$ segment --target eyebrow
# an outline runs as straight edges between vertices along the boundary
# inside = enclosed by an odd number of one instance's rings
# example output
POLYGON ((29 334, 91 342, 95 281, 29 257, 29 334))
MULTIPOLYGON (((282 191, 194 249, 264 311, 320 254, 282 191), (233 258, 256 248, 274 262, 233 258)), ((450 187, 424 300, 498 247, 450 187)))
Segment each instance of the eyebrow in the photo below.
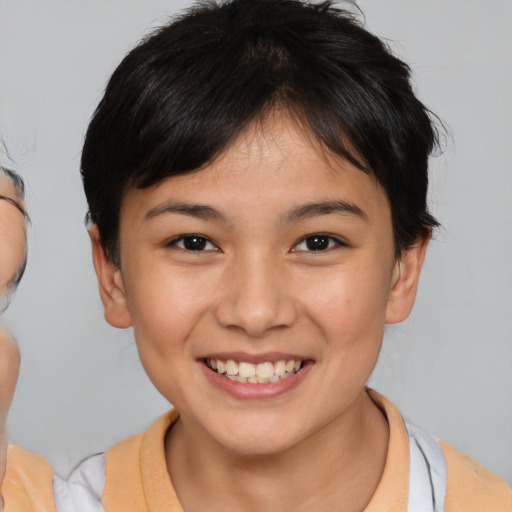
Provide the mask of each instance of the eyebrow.
POLYGON ((336 213, 346 215, 353 215, 359 217, 363 220, 367 220, 368 216, 361 208, 354 204, 343 200, 327 200, 327 201, 307 203, 291 209, 287 213, 284 217, 284 222, 294 222, 308 218, 336 213))
POLYGON ((171 201, 167 201, 158 205, 148 211, 145 216, 145 220, 149 220, 155 217, 168 213, 175 213, 205 220, 217 220, 226 221, 226 217, 218 210, 210 206, 198 204, 194 204, 171 201))
POLYGON ((28 216, 25 210, 21 205, 21 203, 14 199, 10 197, 3 195, 0 194, 0 200, 4 200, 12 205, 17 209, 27 218, 28 216))
MULTIPOLYGON (((308 218, 336 213, 354 215, 364 220, 367 220, 367 215, 361 208, 354 204, 341 200, 327 200, 327 201, 307 203, 291 209, 281 218, 286 222, 291 223, 308 218)), ((144 219, 148 220, 167 213, 175 213, 205 220, 219 220, 227 223, 225 215, 218 210, 210 206, 199 204, 195 204, 172 201, 168 201, 151 208, 146 214, 144 219)))

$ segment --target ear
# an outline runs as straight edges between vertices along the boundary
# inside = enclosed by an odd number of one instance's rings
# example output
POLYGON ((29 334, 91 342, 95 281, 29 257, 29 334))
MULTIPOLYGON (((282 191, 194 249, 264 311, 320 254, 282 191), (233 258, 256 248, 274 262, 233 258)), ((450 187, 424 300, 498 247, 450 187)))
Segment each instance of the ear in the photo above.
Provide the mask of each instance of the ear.
POLYGON ((430 233, 418 239, 414 245, 402 253, 395 263, 393 271, 392 283, 388 298, 386 313, 386 323, 391 324, 400 322, 404 320, 409 316, 415 301, 420 273, 423 263, 427 247, 430 240, 430 233))
POLYGON ((90 241, 91 239, 93 263, 97 277, 100 296, 104 307, 104 315, 107 322, 113 326, 119 328, 126 328, 132 325, 127 303, 125 290, 120 267, 111 262, 107 256, 101 243, 97 226, 94 223, 89 229, 90 241))

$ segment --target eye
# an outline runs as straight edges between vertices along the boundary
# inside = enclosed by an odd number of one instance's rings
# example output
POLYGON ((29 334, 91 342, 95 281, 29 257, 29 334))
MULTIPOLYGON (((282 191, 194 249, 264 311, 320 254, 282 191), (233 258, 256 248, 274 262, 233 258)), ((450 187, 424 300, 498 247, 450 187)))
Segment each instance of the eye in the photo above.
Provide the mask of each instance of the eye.
POLYGON ((217 250, 217 247, 207 238, 203 236, 194 234, 188 235, 182 235, 175 238, 166 244, 167 247, 172 246, 188 251, 206 251, 217 250))
POLYGON ((335 247, 347 245, 341 241, 329 235, 318 233, 306 236, 297 243, 293 250, 296 251, 304 251, 315 252, 326 251, 335 247))

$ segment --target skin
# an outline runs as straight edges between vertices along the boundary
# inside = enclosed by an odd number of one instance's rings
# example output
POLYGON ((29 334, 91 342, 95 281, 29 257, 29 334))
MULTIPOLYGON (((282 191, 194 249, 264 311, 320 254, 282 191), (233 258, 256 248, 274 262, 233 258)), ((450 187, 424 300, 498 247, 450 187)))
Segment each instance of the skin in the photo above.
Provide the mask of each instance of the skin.
POLYGON ((168 178, 148 189, 128 189, 122 202, 120 222, 120 267, 116 267, 105 257, 95 225, 90 229, 93 257, 107 321, 118 327, 133 326, 141 361, 156 388, 180 411, 180 418, 167 435, 165 445, 168 472, 185 511, 276 510, 314 510, 361 511, 368 504, 383 474, 389 436, 387 421, 365 392, 365 383, 377 362, 385 325, 406 319, 413 305, 419 275, 428 240, 421 240, 397 259, 394 252, 390 208, 385 193, 373 178, 311 143, 311 138, 283 112, 276 112, 261 123, 250 125, 221 156, 196 173, 168 178), (227 353, 259 355, 276 352, 292 354, 311 363, 295 387, 280 395, 254 400, 239 399, 213 385, 202 362, 208 354, 227 353), (208 206, 220 214, 215 216, 165 210, 169 202, 208 206), (350 203, 352 211, 313 212, 303 206, 328 201, 350 203), (183 234, 199 234, 207 240, 202 251, 185 250, 183 234), (306 243, 317 233, 330 235, 326 248, 312 252, 306 243))
MULTIPOLYGON (((4 295, 16 274, 22 262, 26 249, 26 220, 23 214, 12 204, 5 200, 0 200, 0 239, 1 243, 0 250, 0 293, 4 295)), ((23 201, 9 178, 0 171, 0 194, 14 200, 23 208, 23 201)))
MULTIPOLYGON (((13 205, 7 201, 0 200, 0 298, 4 303, 9 286, 17 273, 26 251, 26 225, 24 215, 13 205)), ((8 411, 13 397, 19 369, 19 352, 15 339, 4 329, 0 325, 0 485, 3 480, 6 464, 7 442, 5 427, 8 411)), ((23 207, 23 202, 9 178, 4 175, 0 174, 0 194, 16 201, 23 207)), ((3 508, 3 503, 0 496, 0 512, 3 508)))
MULTIPOLYGON (((12 401, 18 375, 20 358, 18 348, 15 339, 4 329, 0 328, 0 485, 3 480, 5 472, 7 456, 7 439, 5 427, 8 411, 12 401)), ((0 496, 0 510, 2 510, 3 503, 0 496)))

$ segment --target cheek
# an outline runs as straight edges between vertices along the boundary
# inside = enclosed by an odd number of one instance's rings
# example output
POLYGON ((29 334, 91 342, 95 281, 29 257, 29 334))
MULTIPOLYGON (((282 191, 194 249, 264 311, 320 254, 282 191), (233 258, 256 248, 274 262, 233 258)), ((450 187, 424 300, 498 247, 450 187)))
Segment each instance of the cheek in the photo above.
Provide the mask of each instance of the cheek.
POLYGON ((212 305, 212 280, 207 279, 199 272, 183 272, 177 271, 169 272, 165 267, 160 270, 154 267, 148 272, 138 272, 136 279, 126 279, 126 288, 128 300, 128 305, 138 346, 141 352, 153 352, 156 356, 163 357, 168 356, 172 351, 185 344, 192 331, 212 305))
POLYGON ((130 301, 129 306, 137 348, 142 366, 155 387, 171 403, 180 402, 179 398, 183 392, 183 383, 191 384, 187 368, 191 361, 189 338, 204 312, 205 308, 193 286, 187 286, 179 279, 163 279, 147 280, 138 278, 136 289, 129 289, 129 296, 138 298, 130 301))
MULTIPOLYGON (((20 214, 16 211, 16 216, 7 217, 0 221, 0 288, 4 288, 15 276, 23 260, 25 254, 26 244, 25 225, 20 214)), ((0 208, 0 218, 4 212, 0 208)))
POLYGON ((20 358, 16 342, 12 336, 6 331, 0 328, 0 430, 7 414, 13 395, 18 375, 20 358))
POLYGON ((308 313, 322 331, 324 336, 333 343, 338 343, 348 350, 354 344, 361 346, 364 341, 379 345, 381 341, 384 330, 386 308, 389 285, 387 274, 376 272, 373 266, 358 268, 346 268, 336 273, 332 272, 324 276, 317 276, 314 280, 315 286, 308 286, 304 298, 304 303, 308 313))

